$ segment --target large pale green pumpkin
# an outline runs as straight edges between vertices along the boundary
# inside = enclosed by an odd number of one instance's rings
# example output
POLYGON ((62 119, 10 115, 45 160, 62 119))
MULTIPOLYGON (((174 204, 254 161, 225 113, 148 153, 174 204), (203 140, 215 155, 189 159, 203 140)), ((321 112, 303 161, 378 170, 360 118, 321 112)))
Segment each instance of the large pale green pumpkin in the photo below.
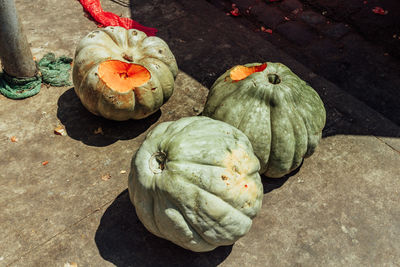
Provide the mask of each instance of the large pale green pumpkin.
POLYGON ((264 64, 256 63, 233 67, 216 80, 211 89, 204 109, 203 115, 226 122, 243 131, 251 141, 255 153, 260 160, 261 168, 260 172, 269 177, 275 178, 284 176, 299 166, 304 158, 312 155, 321 138, 322 130, 325 124, 326 114, 323 103, 317 93, 308 85, 283 64, 269 62, 264 64))
POLYGON ((205 117, 187 117, 174 122, 165 122, 158 125, 149 133, 133 159, 128 184, 130 198, 135 207, 138 217, 147 229, 155 235, 167 239, 184 248, 198 252, 212 250, 218 246, 233 244, 237 240, 248 232, 252 224, 252 220, 260 209, 262 202, 263 190, 259 173, 259 162, 253 151, 248 138, 239 130, 225 123, 205 117))
POLYGON ((178 70, 175 58, 168 46, 162 39, 153 36, 149 37, 143 32, 133 29, 127 30, 121 27, 107 27, 91 32, 80 41, 76 49, 72 75, 75 91, 84 106, 92 113, 110 119, 120 121, 124 120, 145 118, 158 110, 169 98, 173 94, 174 82, 178 70))

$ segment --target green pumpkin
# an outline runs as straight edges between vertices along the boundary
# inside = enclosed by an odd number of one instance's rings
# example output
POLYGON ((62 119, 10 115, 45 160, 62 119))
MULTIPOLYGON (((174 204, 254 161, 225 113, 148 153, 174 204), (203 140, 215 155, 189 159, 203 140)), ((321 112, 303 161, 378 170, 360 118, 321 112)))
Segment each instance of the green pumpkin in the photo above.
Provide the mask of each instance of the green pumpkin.
POLYGON ((95 30, 83 38, 79 43, 76 49, 72 75, 75 91, 82 103, 91 113, 111 120, 122 121, 130 119, 142 119, 154 113, 169 99, 173 92, 175 78, 178 72, 176 60, 165 41, 157 37, 152 36, 148 37, 145 33, 135 29, 127 30, 121 27, 110 26, 105 28, 95 30))
POLYGON ((252 224, 252 220, 260 209, 262 204, 263 190, 259 173, 259 162, 253 151, 249 140, 241 131, 225 123, 205 117, 188 117, 172 122, 165 122, 158 125, 150 132, 132 160, 131 170, 128 183, 129 194, 139 219, 149 231, 182 247, 196 252, 209 251, 219 246, 232 244, 248 232, 252 224))
POLYGON ((226 122, 241 130, 247 135, 253 146, 254 151, 260 161, 261 168, 260 172, 269 177, 277 178, 289 173, 301 165, 302 159, 313 154, 321 138, 322 130, 325 124, 326 114, 323 103, 317 93, 308 85, 283 64, 269 62, 264 64, 256 63, 233 67, 217 79, 210 90, 204 110, 203 115, 226 122))

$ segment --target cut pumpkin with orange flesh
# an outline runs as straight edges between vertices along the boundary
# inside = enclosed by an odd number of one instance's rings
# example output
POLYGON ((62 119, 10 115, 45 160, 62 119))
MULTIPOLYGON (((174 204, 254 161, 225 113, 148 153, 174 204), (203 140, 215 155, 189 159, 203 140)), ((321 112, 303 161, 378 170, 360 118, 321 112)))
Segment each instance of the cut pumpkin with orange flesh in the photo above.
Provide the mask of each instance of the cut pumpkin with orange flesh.
POLYGON ((95 115, 101 116, 107 119, 118 121, 133 119, 137 120, 145 118, 156 112, 172 95, 178 70, 175 58, 165 41, 155 36, 148 37, 145 33, 135 29, 126 30, 124 27, 110 26, 92 31, 79 42, 76 48, 72 75, 74 86, 74 90, 86 109, 95 115))
POLYGON ((99 78, 111 89, 118 92, 123 93, 133 90, 138 87, 144 84, 150 80, 151 76, 150 72, 144 67, 140 65, 136 64, 129 63, 117 60, 109 60, 100 64, 98 70, 99 78))
POLYGON ((261 72, 265 70, 267 66, 267 63, 264 63, 264 64, 256 66, 248 67, 241 65, 234 67, 230 73, 230 78, 234 81, 238 81, 242 80, 246 78, 252 74, 257 72, 261 72))

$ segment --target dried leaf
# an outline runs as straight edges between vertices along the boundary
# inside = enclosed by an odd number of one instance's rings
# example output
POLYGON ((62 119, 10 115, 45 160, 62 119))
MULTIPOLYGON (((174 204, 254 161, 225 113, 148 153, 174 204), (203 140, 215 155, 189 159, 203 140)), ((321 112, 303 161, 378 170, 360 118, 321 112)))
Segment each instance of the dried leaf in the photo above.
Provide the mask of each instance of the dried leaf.
POLYGON ((263 26, 262 25, 261 30, 262 32, 266 32, 267 33, 272 34, 272 29, 266 28, 263 26))
POLYGON ((104 135, 104 133, 102 129, 102 127, 98 127, 98 128, 94 130, 94 134, 97 134, 95 135, 99 134, 104 135))
POLYGON ((42 164, 44 166, 45 166, 50 162, 48 161, 43 161, 42 164))
POLYGON ((383 9, 383 8, 378 6, 376 7, 375 7, 371 10, 376 14, 383 15, 387 15, 388 13, 388 11, 383 9))
POLYGON ((246 13, 249 14, 251 13, 251 9, 254 7, 250 6, 249 6, 247 10, 246 8, 246 13))
POLYGON ((66 135, 66 131, 64 127, 59 125, 54 129, 54 133, 57 135, 65 136, 66 135))
POLYGON ((15 136, 13 136, 10 138, 11 142, 18 142, 18 138, 15 136))
POLYGON ((108 172, 107 174, 103 174, 101 177, 102 180, 105 181, 109 180, 111 177, 111 176, 108 172))
POLYGON ((296 15, 303 10, 300 9, 302 8, 298 8, 294 10, 293 9, 292 14, 296 15))

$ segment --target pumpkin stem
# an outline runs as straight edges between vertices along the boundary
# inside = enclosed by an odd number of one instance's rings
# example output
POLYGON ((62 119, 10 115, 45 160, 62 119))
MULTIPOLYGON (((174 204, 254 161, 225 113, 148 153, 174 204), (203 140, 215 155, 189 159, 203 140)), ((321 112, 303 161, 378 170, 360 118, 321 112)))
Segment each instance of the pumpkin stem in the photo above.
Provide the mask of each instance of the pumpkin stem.
POLYGON ((281 82, 280 77, 276 74, 268 74, 267 77, 268 77, 268 81, 272 84, 279 84, 281 82))
POLYGON ((167 155, 163 152, 155 152, 151 157, 149 162, 149 166, 152 172, 156 174, 156 173, 160 173, 164 170, 167 157, 167 155))
POLYGON ((146 83, 150 79, 151 75, 149 71, 144 67, 140 65, 116 60, 110 60, 103 62, 99 65, 98 72, 99 78, 111 89, 118 92, 123 93, 132 90, 136 87, 140 86, 146 83))
POLYGON ((231 70, 230 74, 230 78, 234 81, 238 81, 242 80, 246 78, 252 74, 256 72, 260 72, 264 71, 267 66, 267 63, 264 63, 261 65, 249 67, 248 67, 241 65, 235 67, 231 70))
POLYGON ((122 56, 124 59, 130 62, 133 62, 133 57, 132 56, 125 53, 123 53, 122 56))

